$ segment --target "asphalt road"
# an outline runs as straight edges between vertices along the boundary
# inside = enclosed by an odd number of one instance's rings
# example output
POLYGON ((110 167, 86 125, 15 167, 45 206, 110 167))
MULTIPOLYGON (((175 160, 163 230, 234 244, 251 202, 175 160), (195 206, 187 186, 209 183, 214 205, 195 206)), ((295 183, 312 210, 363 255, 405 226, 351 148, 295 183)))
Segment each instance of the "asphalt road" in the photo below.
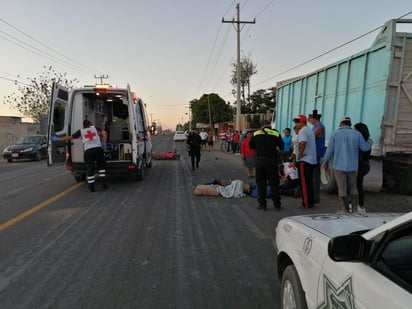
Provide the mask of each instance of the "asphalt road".
MULTIPOLYGON (((47 167, 45 162, 0 162, 0 308, 279 308, 279 282, 276 276, 276 261, 272 241, 275 225, 281 217, 310 212, 297 207, 301 200, 286 196, 282 200, 284 209, 279 212, 270 207, 265 213, 256 209, 256 200, 250 197, 228 199, 220 197, 200 197, 193 194, 194 186, 218 179, 239 179, 249 182, 239 156, 218 150, 218 145, 211 151, 203 151, 199 170, 192 171, 183 143, 173 143, 171 135, 153 136, 154 152, 177 150, 181 155, 180 160, 155 160, 152 168, 145 170, 145 180, 138 182, 122 177, 111 177, 109 181, 110 189, 106 192, 97 187, 97 192, 89 193, 84 183, 77 184, 71 175, 61 166, 47 167)), ((369 211, 411 211, 411 197, 369 192, 366 197, 369 211)), ((337 196, 322 194, 321 203, 309 213, 334 212, 338 207, 337 196)))

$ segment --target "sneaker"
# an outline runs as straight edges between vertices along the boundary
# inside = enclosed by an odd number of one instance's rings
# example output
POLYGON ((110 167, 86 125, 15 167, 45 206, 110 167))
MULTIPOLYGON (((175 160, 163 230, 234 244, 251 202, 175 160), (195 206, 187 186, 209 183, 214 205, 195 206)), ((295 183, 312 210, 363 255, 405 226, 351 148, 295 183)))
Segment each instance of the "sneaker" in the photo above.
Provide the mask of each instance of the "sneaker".
POLYGON ((360 206, 358 206, 358 213, 366 213, 366 209, 364 207, 360 206))

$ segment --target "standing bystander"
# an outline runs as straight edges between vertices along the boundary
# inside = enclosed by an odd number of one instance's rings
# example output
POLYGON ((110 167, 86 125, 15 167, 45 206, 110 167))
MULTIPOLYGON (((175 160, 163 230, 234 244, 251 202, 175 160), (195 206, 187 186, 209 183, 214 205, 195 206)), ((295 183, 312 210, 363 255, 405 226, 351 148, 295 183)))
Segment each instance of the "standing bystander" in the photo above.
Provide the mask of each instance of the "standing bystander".
POLYGON ((232 151, 234 154, 238 152, 239 148, 238 150, 239 145, 240 135, 238 130, 236 130, 233 136, 232 147, 232 151))
POLYGON ((339 200, 341 207, 338 213, 347 213, 349 210, 349 205, 348 192, 350 195, 350 199, 352 206, 352 212, 358 212, 358 192, 356 184, 359 155, 359 149, 363 151, 367 151, 371 149, 371 141, 365 141, 361 133, 351 128, 351 117, 345 116, 340 119, 339 128, 333 132, 329 140, 327 149, 324 158, 324 165, 326 172, 329 167, 329 163, 333 158, 333 172, 338 189, 339 200))
POLYGON ((309 115, 309 121, 312 125, 312 130, 315 136, 316 147, 317 161, 313 171, 314 195, 314 203, 320 203, 320 192, 321 176, 320 169, 321 165, 321 161, 325 153, 326 148, 325 147, 325 135, 326 133, 324 124, 320 120, 321 116, 316 109, 309 115))
MULTIPOLYGON (((358 171, 357 176, 358 203, 358 212, 361 213, 367 212, 364 206, 364 194, 363 181, 365 176, 369 173, 370 169, 370 165, 369 161, 371 152, 371 150, 365 151, 360 150, 359 153, 358 171)), ((365 140, 365 141, 369 141, 370 137, 369 131, 367 125, 363 123, 358 123, 354 125, 354 129, 360 132, 365 140)))
POLYGON ((202 129, 202 130, 199 134, 201 138, 201 146, 205 148, 206 150, 207 144, 208 133, 204 130, 206 129, 202 129))
POLYGON ((307 128, 307 117, 301 114, 294 118, 295 126, 299 129, 297 144, 298 142, 298 151, 296 159, 298 163, 298 167, 299 175, 302 197, 302 204, 304 208, 314 208, 314 196, 313 173, 314 168, 317 162, 316 159, 316 147, 315 136, 311 129, 307 128))
POLYGON ((231 150, 233 139, 233 134, 234 136, 233 129, 231 128, 229 128, 226 134, 227 151, 228 152, 232 151, 231 150))
POLYGON ((290 157, 292 153, 292 139, 291 130, 290 128, 286 128, 283 130, 284 136, 283 134, 282 139, 284 143, 284 149, 280 154, 280 158, 282 162, 285 162, 290 161, 290 157))
POLYGON ((250 148, 249 143, 253 135, 252 131, 247 131, 246 134, 241 143, 240 149, 240 153, 243 164, 246 167, 247 171, 247 175, 250 179, 254 177, 254 170, 256 163, 256 152, 255 150, 250 148))
POLYGON ((195 170, 195 164, 198 169, 201 155, 201 145, 202 141, 198 130, 194 129, 187 139, 187 143, 189 146, 189 153, 191 160, 192 170, 195 170))
POLYGON ((214 135, 212 130, 210 130, 212 129, 208 130, 207 135, 207 139, 208 149, 209 151, 213 149, 214 143, 214 135))

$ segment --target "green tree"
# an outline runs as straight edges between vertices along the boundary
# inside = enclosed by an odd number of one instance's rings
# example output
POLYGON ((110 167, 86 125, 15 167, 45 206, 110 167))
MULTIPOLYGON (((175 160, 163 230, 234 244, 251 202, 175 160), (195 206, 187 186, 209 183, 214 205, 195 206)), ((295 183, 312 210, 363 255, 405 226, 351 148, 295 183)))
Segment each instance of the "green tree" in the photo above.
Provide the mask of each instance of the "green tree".
POLYGON ((190 101, 191 114, 192 122, 192 128, 196 127, 196 123, 204 123, 209 124, 209 104, 210 108, 211 121, 212 125, 215 123, 225 122, 229 122, 233 120, 234 112, 234 108, 230 104, 225 102, 219 95, 214 93, 208 94, 203 94, 201 98, 190 101))
POLYGON ((253 114, 258 113, 266 113, 270 109, 274 109, 276 105, 276 87, 268 89, 260 89, 255 91, 251 96, 249 102, 242 104, 242 113, 249 113, 253 114))
POLYGON ((17 90, 9 95, 4 97, 3 104, 5 104, 20 112, 23 116, 28 117, 37 122, 39 121, 41 115, 48 114, 51 96, 53 82, 57 82, 62 85, 70 89, 79 81, 76 79, 67 79, 67 73, 57 73, 51 66, 49 67, 43 66, 44 71, 35 77, 27 78, 28 82, 27 84, 17 84, 17 90))

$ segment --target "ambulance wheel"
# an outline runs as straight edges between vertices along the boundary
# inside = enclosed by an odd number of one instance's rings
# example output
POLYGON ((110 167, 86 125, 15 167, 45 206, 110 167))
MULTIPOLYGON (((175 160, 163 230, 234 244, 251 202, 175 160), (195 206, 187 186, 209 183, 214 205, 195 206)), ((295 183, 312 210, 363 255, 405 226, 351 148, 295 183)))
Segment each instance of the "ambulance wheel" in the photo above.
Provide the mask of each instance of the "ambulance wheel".
POLYGON ((76 182, 81 182, 85 180, 86 176, 85 174, 75 174, 74 177, 76 182))
POLYGON ((290 308, 303 309, 307 309, 306 299, 305 298, 305 294, 302 288, 296 269, 293 265, 288 265, 282 275, 281 288, 281 308, 290 308))

